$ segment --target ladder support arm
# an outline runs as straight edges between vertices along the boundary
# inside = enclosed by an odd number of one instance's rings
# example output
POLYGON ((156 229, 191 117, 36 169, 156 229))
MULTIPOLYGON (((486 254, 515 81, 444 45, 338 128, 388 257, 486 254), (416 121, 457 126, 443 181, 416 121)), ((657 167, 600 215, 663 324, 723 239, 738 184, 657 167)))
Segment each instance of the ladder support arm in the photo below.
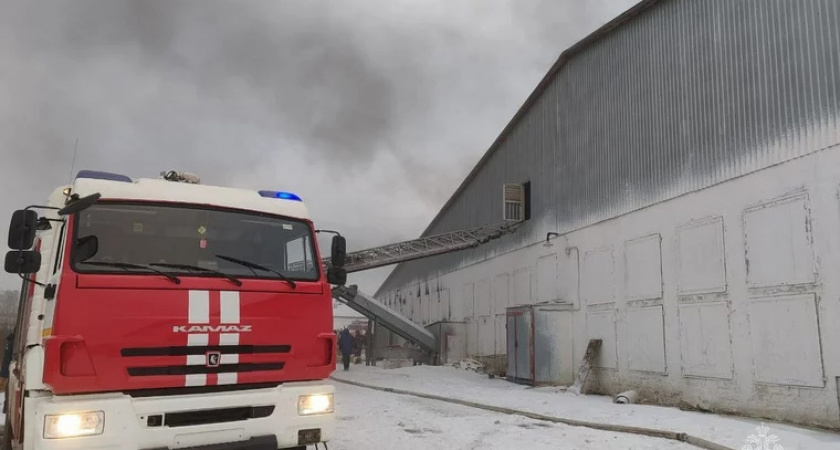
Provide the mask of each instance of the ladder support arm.
POLYGON ((331 296, 371 319, 375 317, 379 324, 409 341, 418 345, 426 351, 434 353, 438 353, 438 345, 437 338, 422 326, 415 323, 408 318, 360 292, 355 284, 350 286, 333 286, 331 296))

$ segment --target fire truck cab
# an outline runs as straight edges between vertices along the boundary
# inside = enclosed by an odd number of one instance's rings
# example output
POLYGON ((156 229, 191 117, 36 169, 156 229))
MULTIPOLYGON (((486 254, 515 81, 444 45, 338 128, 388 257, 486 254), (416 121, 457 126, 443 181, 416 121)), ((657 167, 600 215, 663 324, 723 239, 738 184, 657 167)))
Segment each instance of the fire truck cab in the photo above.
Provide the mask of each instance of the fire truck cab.
POLYGON ((5 441, 7 449, 266 450, 304 447, 330 441, 334 432, 334 389, 327 381, 336 363, 330 284, 345 284, 345 241, 337 232, 332 241, 331 267, 323 269, 314 227, 305 204, 296 194, 279 191, 257 191, 202 185, 195 176, 170 171, 159 178, 132 178, 119 174, 82 170, 71 185, 56 188, 45 205, 28 207, 13 214, 4 269, 23 278, 6 399, 5 441))

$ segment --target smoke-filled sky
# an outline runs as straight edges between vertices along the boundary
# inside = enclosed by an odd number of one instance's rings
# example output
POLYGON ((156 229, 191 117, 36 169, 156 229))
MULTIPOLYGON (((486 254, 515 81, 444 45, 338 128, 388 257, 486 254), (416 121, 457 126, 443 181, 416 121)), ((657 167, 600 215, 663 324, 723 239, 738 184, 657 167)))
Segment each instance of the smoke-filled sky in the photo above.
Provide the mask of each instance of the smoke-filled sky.
MULTIPOLYGON (((5 235, 12 210, 44 201, 53 188, 69 181, 73 173, 85 168, 151 177, 170 169, 197 172, 205 183, 256 189, 278 189, 296 192, 306 201, 317 227, 343 231, 351 251, 418 236, 517 110, 563 49, 631 6, 636 0, 296 0, 192 0, 79 0, 51 1, 0 0, 0 188, 0 234, 5 235), (73 169, 73 146, 78 138, 78 151, 73 169)), ((349 281, 372 293, 392 267, 351 275, 349 281)), ((0 289, 18 287, 18 277, 0 276, 0 289)))

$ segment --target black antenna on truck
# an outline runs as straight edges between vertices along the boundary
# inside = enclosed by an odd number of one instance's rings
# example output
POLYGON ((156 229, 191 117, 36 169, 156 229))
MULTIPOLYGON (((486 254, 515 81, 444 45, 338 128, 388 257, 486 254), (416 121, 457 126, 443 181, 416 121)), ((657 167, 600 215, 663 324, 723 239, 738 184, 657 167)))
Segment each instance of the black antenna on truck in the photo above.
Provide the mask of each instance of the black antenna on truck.
MULTIPOLYGON (((79 138, 77 137, 74 145, 73 154, 70 171, 68 182, 68 185, 72 184, 73 178, 73 171, 74 171, 77 154, 78 144, 79 138)), ((65 197, 68 198, 70 194, 69 190, 65 190, 65 197)))

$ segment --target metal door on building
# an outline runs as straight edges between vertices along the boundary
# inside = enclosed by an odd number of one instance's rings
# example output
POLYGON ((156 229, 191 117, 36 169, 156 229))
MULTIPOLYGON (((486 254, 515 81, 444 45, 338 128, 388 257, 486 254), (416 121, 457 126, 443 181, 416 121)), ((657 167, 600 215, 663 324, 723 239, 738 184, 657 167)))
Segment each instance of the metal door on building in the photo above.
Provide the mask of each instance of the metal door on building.
POLYGON ((534 362, 533 309, 527 308, 508 308, 506 314, 507 353, 508 363, 507 377, 509 381, 522 384, 533 384, 535 377, 534 362))

